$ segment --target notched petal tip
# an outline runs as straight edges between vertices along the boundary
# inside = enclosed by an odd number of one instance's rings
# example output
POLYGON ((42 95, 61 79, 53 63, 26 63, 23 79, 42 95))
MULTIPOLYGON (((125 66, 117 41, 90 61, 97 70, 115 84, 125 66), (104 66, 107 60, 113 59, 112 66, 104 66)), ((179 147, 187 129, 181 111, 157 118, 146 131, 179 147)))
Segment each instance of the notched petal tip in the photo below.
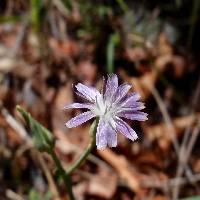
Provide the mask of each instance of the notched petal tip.
POLYGON ((67 122, 66 124, 65 122, 65 126, 68 128, 72 128, 73 127, 69 125, 71 124, 67 122))
MULTIPOLYGON (((137 134, 135 135, 136 134, 133 135, 131 140, 134 141, 138 139, 139 138, 137 134)), ((129 137, 129 139, 130 139, 130 138, 129 137)))
MULTIPOLYGON (((143 120, 140 121, 144 121, 148 120, 148 113, 142 112, 141 112, 143 115, 143 120)), ((140 111, 139 110, 139 112, 140 112, 140 111)))
POLYGON ((129 126, 126 122, 119 118, 117 118, 116 125, 116 127, 117 131, 121 132, 124 136, 133 141, 135 141, 138 137, 137 133, 129 126))
POLYGON ((97 146, 97 149, 100 150, 105 150, 107 146, 97 146))
POLYGON ((126 83, 124 83, 120 85, 117 89, 115 96, 116 101, 118 101, 122 99, 124 98, 122 97, 125 97, 131 88, 131 85, 126 83))
POLYGON ((78 92, 75 92, 79 94, 78 95, 85 99, 86 99, 91 102, 93 102, 95 100, 96 96, 99 96, 100 94, 98 90, 96 88, 82 84, 83 83, 79 83, 75 86, 78 92))
POLYGON ((108 144, 109 149, 110 148, 114 148, 117 147, 117 144, 108 144))
POLYGON ((96 139, 96 143, 97 149, 101 150, 106 148, 107 147, 116 147, 117 145, 117 135, 116 131, 111 127, 112 126, 108 123, 109 122, 104 120, 106 119, 100 118, 99 123, 97 127, 96 139))
POLYGON ((69 105, 65 105, 62 109, 62 110, 66 110, 71 109, 71 104, 69 105))

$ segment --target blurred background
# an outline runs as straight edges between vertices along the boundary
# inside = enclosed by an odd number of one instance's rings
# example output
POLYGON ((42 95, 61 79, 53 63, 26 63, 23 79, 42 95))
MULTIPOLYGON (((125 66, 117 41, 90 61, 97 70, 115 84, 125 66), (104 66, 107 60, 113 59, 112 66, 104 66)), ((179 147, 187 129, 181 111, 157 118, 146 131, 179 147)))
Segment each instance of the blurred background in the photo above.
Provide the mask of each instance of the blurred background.
POLYGON ((109 73, 117 73, 121 82, 127 82, 133 85, 133 91, 139 92, 146 106, 145 112, 149 113, 149 120, 143 123, 129 122, 139 135, 139 139, 134 143, 119 135, 117 148, 107 149, 103 151, 94 150, 85 163, 72 175, 73 189, 78 200, 162 200, 179 199, 196 200, 200 199, 200 139, 199 135, 200 129, 200 44, 199 40, 200 30, 200 0, 170 0, 166 1, 152 0, 86 0, 0 0, 0 158, 0 199, 23 200, 67 200, 66 190, 63 184, 56 175, 54 163, 48 154, 38 152, 35 148, 30 145, 32 138, 30 133, 24 129, 25 125, 16 110, 16 104, 21 105, 33 115, 37 120, 54 133, 56 139, 56 151, 63 164, 66 168, 79 157, 89 140, 88 132, 90 123, 70 130, 65 127, 65 122, 81 111, 62 111, 65 104, 79 101, 74 92, 74 85, 79 82, 100 88, 102 81, 102 77, 109 73))

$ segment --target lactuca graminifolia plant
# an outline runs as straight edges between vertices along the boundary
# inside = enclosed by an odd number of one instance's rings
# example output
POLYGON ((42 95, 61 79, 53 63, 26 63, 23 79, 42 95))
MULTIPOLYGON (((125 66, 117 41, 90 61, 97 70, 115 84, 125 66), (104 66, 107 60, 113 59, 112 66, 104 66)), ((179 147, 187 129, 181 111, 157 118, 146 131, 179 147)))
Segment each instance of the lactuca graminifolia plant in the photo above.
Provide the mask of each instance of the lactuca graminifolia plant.
POLYGON ((69 128, 75 127, 93 118, 96 118, 90 128, 90 132, 91 140, 87 147, 78 160, 73 163, 66 171, 63 167, 62 164, 55 151, 55 139, 53 134, 32 117, 29 113, 19 106, 17 106, 17 110, 21 113, 33 135, 34 143, 38 150, 47 152, 52 158, 56 166, 57 170, 65 185, 70 200, 75 200, 75 196, 72 187, 71 174, 84 162, 95 146, 95 142, 98 149, 104 149, 107 147, 117 147, 117 132, 121 132, 126 137, 134 141, 138 138, 136 133, 123 119, 128 119, 142 121, 147 120, 147 114, 140 111, 145 108, 143 103, 139 101, 140 96, 137 92, 129 93, 131 85, 125 83, 118 86, 118 77, 114 74, 108 75, 108 76, 104 89, 100 92, 96 89, 79 83, 76 85, 77 93, 80 96, 87 102, 83 103, 75 103, 65 106, 65 109, 74 108, 79 108, 88 109, 88 111, 84 112, 68 121, 65 125, 69 128))
POLYGON ((67 109, 74 108, 88 109, 88 111, 84 112, 68 121, 66 125, 69 129, 77 126, 95 117, 99 119, 97 127, 96 138, 96 145, 98 149, 104 149, 108 146, 109 147, 117 147, 117 132, 123 133, 122 134, 133 141, 137 139, 138 137, 136 133, 124 120, 125 119, 135 120, 139 121, 143 121, 147 120, 147 113, 140 111, 145 108, 144 103, 139 102, 140 96, 137 92, 128 93, 131 87, 131 85, 125 83, 118 86, 118 78, 116 74, 110 74, 108 76, 106 84, 103 90, 100 92, 95 88, 78 83, 75 87, 76 87, 77 91, 76 93, 86 101, 85 103, 75 103, 68 105, 63 108, 67 109))

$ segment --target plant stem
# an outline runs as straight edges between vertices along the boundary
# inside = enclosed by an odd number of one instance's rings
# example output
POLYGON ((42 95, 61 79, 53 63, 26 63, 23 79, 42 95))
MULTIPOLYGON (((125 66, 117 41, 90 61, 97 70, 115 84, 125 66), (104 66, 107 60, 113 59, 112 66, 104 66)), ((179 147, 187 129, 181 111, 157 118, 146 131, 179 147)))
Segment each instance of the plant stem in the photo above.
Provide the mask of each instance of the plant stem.
POLYGON ((97 125, 99 120, 97 119, 96 119, 91 126, 90 131, 91 140, 89 144, 82 155, 80 157, 67 171, 68 176, 69 175, 73 173, 84 161, 91 152, 95 146, 96 142, 96 133, 97 125))
POLYGON ((64 170, 56 154, 53 149, 54 148, 50 148, 48 152, 52 157, 57 167, 58 171, 63 179, 64 182, 67 188, 70 199, 71 200, 75 200, 75 198, 73 194, 71 181, 70 174, 72 174, 83 162, 91 152, 93 149, 96 143, 96 133, 97 125, 99 120, 97 118, 93 123, 90 129, 90 132, 91 140, 88 146, 84 152, 81 156, 67 171, 67 172, 64 170))
POLYGON ((67 189, 70 200, 75 200, 75 199, 72 189, 72 185, 70 176, 66 173, 61 164, 61 163, 58 158, 56 154, 52 148, 50 150, 49 148, 49 153, 52 157, 55 163, 58 170, 58 171, 63 179, 64 182, 66 187, 67 187, 67 189))

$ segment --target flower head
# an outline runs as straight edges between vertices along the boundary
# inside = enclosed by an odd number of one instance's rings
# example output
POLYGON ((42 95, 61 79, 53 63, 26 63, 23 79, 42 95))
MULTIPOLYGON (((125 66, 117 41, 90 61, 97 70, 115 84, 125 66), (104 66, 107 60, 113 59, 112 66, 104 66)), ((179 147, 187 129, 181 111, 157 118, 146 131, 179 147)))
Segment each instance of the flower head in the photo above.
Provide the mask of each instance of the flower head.
POLYGON ((84 112, 68 121, 66 125, 69 129, 77 126, 95 117, 99 117, 99 122, 97 127, 96 140, 96 144, 98 149, 103 149, 107 147, 117 147, 117 132, 123 133, 122 134, 133 141, 137 139, 138 137, 135 131, 123 120, 121 118, 129 119, 132 120, 143 121, 147 120, 147 114, 139 110, 146 108, 142 102, 139 102, 140 96, 138 93, 132 93, 128 94, 128 92, 131 87, 129 84, 122 84, 118 86, 118 78, 116 74, 112 74, 108 76, 106 86, 104 92, 100 92, 96 89, 79 83, 75 86, 77 90, 77 94, 87 101, 87 103, 75 103, 65 106, 65 109, 75 108, 88 109, 88 111, 84 112))

